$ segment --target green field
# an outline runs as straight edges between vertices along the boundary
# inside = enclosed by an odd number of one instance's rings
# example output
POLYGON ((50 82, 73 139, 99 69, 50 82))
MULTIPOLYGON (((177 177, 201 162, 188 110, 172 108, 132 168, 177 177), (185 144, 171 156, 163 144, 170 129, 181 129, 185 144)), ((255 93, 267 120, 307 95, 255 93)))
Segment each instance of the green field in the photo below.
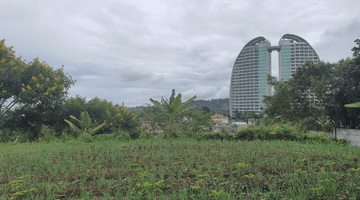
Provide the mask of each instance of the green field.
POLYGON ((0 155, 0 199, 143 199, 355 199, 360 199, 360 177, 359 158, 360 152, 358 147, 340 145, 280 140, 230 141, 210 140, 204 141, 192 139, 140 139, 127 142, 111 140, 85 143, 80 140, 72 140, 67 142, 35 143, 15 143, 1 144, 0 155))

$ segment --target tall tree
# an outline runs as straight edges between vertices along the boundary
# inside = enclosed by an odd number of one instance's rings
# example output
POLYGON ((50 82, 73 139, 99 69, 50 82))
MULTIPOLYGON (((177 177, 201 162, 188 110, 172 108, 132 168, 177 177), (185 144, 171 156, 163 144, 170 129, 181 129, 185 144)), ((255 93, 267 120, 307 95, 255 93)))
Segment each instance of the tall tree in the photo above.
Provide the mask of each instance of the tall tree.
MULTIPOLYGON (((211 118, 211 117, 214 113, 212 111, 206 112, 204 114, 203 110, 201 110, 191 109, 186 112, 184 112, 178 115, 177 119, 177 123, 182 125, 182 131, 195 133, 199 131, 201 129, 205 128, 211 131, 214 124, 211 118)), ((188 105, 183 108, 185 109, 190 108, 190 105, 188 105)))
POLYGON ((280 117, 284 119, 287 118, 287 119, 296 120, 299 118, 304 117, 305 114, 299 110, 295 108, 298 107, 295 97, 300 93, 294 92, 294 88, 295 89, 291 83, 285 81, 281 82, 277 81, 275 77, 268 75, 267 80, 270 85, 274 86, 275 90, 274 95, 270 96, 264 96, 263 102, 266 106, 264 113, 270 118, 278 118, 280 117))
MULTIPOLYGON (((150 100, 153 104, 161 109, 166 116, 168 116, 168 122, 170 130, 171 135, 172 134, 174 133, 173 126, 175 118, 178 115, 197 108, 196 106, 188 108, 184 108, 192 101, 197 97, 195 96, 193 97, 184 103, 181 103, 181 94, 179 94, 175 99, 175 91, 173 88, 172 93, 172 94, 169 101, 162 98, 162 104, 150 98, 150 100)), ((169 134, 168 137, 170 136, 169 134)))
POLYGON ((358 57, 360 54, 360 39, 356 39, 354 42, 358 45, 358 47, 354 47, 351 49, 353 52, 353 57, 358 57))
POLYGON ((360 109, 353 109, 344 105, 360 101, 360 61, 359 56, 357 58, 344 60, 340 60, 336 68, 336 76, 332 81, 334 86, 332 90, 333 96, 330 100, 332 105, 327 108, 331 120, 336 121, 339 126, 338 127, 350 128, 355 129, 360 128, 360 109))
POLYGON ((44 62, 40 63, 37 57, 31 62, 27 63, 19 57, 15 57, 15 51, 12 51, 12 47, 9 48, 5 46, 3 39, 0 43, 0 115, 7 120, 3 123, 4 127, 14 130, 19 127, 27 130, 31 130, 32 134, 29 139, 37 138, 37 134, 42 124, 51 125, 55 122, 50 117, 49 112, 59 113, 60 106, 64 101, 69 89, 70 85, 76 83, 75 82, 68 78, 63 72, 62 68, 55 71, 49 65, 44 62), (10 102, 8 106, 3 105, 8 99, 10 102), (19 103, 21 106, 15 108, 15 110, 10 110, 19 103))
POLYGON ((276 93, 272 96, 266 96, 263 101, 268 106, 265 110, 266 114, 273 117, 280 116, 284 119, 290 119, 298 121, 302 119, 310 119, 321 124, 323 128, 330 129, 334 126, 357 128, 360 123, 360 113, 358 109, 351 109, 343 106, 346 104, 359 101, 360 97, 360 56, 359 55, 353 59, 342 60, 335 64, 321 62, 317 64, 310 62, 306 62, 302 67, 298 68, 296 72, 289 81, 279 82, 275 81, 275 77, 268 76, 269 84, 275 86, 276 93), (330 124, 327 123, 327 118, 330 118, 330 124), (316 100, 311 102, 314 98, 316 100), (313 96, 313 98, 308 97, 313 96))
POLYGON ((242 115, 241 116, 241 112, 237 111, 239 110, 237 108, 234 113, 235 113, 235 121, 239 121, 240 120, 242 115))

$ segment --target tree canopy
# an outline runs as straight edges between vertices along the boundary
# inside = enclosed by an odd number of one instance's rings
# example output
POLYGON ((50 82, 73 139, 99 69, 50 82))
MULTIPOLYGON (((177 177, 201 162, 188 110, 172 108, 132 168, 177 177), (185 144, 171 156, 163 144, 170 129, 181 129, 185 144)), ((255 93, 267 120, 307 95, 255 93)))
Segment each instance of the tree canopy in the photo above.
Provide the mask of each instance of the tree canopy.
MULTIPOLYGON (((275 87, 275 92, 273 96, 265 96, 263 102, 266 106, 265 112, 269 117, 276 118, 281 118, 282 120, 299 121, 303 119, 311 119, 319 124, 323 127, 329 128, 334 126, 343 127, 360 128, 360 114, 359 109, 351 109, 343 105, 358 101, 360 98, 360 56, 356 52, 358 48, 352 48, 357 58, 351 59, 341 60, 337 63, 326 63, 322 62, 315 64, 308 60, 303 66, 296 69, 296 73, 292 74, 292 78, 287 81, 276 81, 276 78, 268 75, 267 79, 269 84, 275 87)), ((359 40, 356 40, 359 46, 359 40)))
POLYGON ((6 40, 1 40, 0 45, 0 117, 4 120, 2 125, 13 130, 18 127, 23 127, 33 133, 32 138, 36 138, 38 130, 42 124, 50 123, 51 119, 49 113, 54 112, 59 112, 60 105, 64 102, 66 96, 67 96, 70 85, 76 82, 71 79, 71 75, 68 77, 64 75, 63 68, 55 70, 45 62, 40 62, 38 58, 28 63, 20 57, 15 57, 15 51, 12 50, 13 47, 8 48, 4 42, 6 40), (12 109, 16 104, 21 104, 22 106, 16 107, 13 111, 12 109), (8 106, 3 104, 9 100, 11 101, 8 106))

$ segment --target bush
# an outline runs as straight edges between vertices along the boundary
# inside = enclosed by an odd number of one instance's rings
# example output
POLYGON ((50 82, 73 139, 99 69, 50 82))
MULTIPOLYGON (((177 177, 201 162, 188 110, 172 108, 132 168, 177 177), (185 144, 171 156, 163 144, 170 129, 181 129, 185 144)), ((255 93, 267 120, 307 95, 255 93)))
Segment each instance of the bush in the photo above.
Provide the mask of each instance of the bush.
POLYGON ((189 129, 184 131, 183 134, 184 138, 191 138, 200 139, 203 135, 204 131, 200 128, 197 132, 193 130, 189 130, 189 129))
POLYGON ((156 136, 156 139, 165 139, 166 137, 167 136, 163 133, 165 132, 158 132, 156 136))
POLYGON ((120 141, 124 141, 124 142, 132 140, 131 139, 130 134, 128 133, 123 132, 119 132, 117 133, 116 134, 116 140, 120 141))
POLYGON ((254 138, 254 134, 255 134, 253 129, 251 128, 248 128, 240 130, 237 134, 236 132, 235 136, 236 138, 241 140, 245 140, 252 141, 254 138))
POLYGON ((32 133, 28 131, 25 131, 19 128, 16 129, 16 130, 12 132, 12 136, 14 136, 13 139, 15 139, 16 142, 23 143, 29 142, 29 137, 32 133))
POLYGON ((70 139, 72 140, 68 140, 63 143, 65 144, 78 145, 82 143, 82 141, 78 140, 70 139))
POLYGON ((79 138, 80 140, 81 141, 86 143, 90 143, 94 142, 94 139, 91 135, 87 134, 82 134, 82 136, 81 134, 79 138))
POLYGON ((73 131, 69 126, 67 127, 66 127, 61 131, 64 133, 68 136, 70 136, 72 138, 78 138, 80 136, 77 132, 73 131))
POLYGON ((40 134, 38 136, 40 139, 39 140, 46 143, 54 142, 56 140, 55 131, 51 128, 48 127, 50 126, 45 126, 43 123, 41 127, 40 134))
POLYGON ((143 132, 141 132, 139 138, 142 139, 151 139, 155 137, 153 136, 152 133, 145 131, 143 132))
POLYGON ((263 125, 265 124, 261 124, 261 125, 256 127, 256 130, 258 133, 259 134, 258 137, 260 140, 264 140, 273 139, 273 135, 271 134, 272 132, 270 127, 268 126, 263 125))
POLYGON ((15 138, 12 136, 11 131, 10 129, 4 129, 0 130, 0 143, 13 142, 15 138))
POLYGON ((99 134, 101 135, 96 135, 92 137, 97 141, 104 141, 111 140, 115 139, 115 134, 99 134))
POLYGON ((63 133, 58 137, 58 140, 64 143, 65 143, 68 141, 76 139, 70 136, 65 132, 61 132, 63 133))

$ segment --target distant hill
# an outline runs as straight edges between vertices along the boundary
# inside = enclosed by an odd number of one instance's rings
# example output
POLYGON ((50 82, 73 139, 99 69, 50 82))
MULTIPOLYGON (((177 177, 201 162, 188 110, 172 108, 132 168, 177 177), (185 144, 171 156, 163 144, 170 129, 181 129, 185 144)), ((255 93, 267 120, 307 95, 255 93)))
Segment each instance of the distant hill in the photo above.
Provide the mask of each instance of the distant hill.
MULTIPOLYGON (((190 107, 195 106, 197 106, 197 110, 200 110, 202 107, 207 106, 209 107, 211 111, 221 112, 222 111, 229 111, 229 98, 223 98, 225 99, 220 98, 222 99, 201 100, 195 100, 190 103, 190 107)), ((136 108, 136 113, 141 112, 143 112, 143 107, 147 107, 145 106, 138 106, 134 107, 128 107, 128 111, 130 112, 134 109, 136 108)))
POLYGON ((221 97, 221 99, 203 100, 195 100, 190 103, 190 106, 197 106, 199 110, 200 109, 205 106, 207 106, 209 107, 211 111, 225 111, 229 110, 229 98, 222 99, 221 97))

